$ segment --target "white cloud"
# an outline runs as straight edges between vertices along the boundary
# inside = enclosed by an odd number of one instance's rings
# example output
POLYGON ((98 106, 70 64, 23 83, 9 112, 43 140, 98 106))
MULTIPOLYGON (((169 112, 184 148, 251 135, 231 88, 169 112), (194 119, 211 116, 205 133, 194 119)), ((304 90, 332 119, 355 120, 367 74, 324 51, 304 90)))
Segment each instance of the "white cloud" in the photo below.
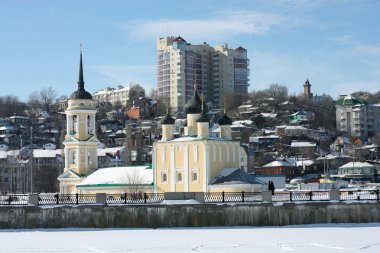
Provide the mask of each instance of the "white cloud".
POLYGON ((249 35, 261 35, 270 32, 276 27, 292 26, 297 25, 297 21, 281 15, 267 14, 251 11, 232 11, 228 12, 219 12, 208 18, 192 19, 167 19, 145 20, 130 22, 123 25, 123 27, 130 31, 134 35, 140 38, 155 38, 166 35, 179 35, 194 40, 217 40, 224 39, 238 35, 244 34, 249 35))
POLYGON ((341 36, 333 37, 327 40, 337 44, 341 45, 345 45, 351 42, 352 42, 353 37, 350 35, 343 35, 341 36))
POLYGON ((355 46, 355 50, 361 53, 368 54, 366 55, 379 56, 380 54, 380 46, 376 45, 364 44, 360 44, 355 46))

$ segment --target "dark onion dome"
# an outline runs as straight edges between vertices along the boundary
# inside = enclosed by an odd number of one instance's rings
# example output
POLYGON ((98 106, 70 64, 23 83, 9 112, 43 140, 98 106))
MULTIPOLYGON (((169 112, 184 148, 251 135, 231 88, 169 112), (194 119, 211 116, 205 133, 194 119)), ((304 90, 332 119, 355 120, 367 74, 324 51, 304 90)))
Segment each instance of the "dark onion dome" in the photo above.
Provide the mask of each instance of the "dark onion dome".
POLYGON ((209 122, 210 120, 209 116, 203 111, 200 116, 197 120, 197 122, 201 123, 204 122, 209 122))
POLYGON ((184 110, 186 114, 200 114, 202 110, 202 103, 200 98, 197 93, 198 92, 195 92, 193 97, 185 104, 184 109, 184 110))
POLYGON ((224 114, 220 119, 219 117, 218 124, 221 125, 232 125, 232 119, 228 117, 226 113, 224 113, 224 114))
POLYGON ((92 95, 88 92, 84 90, 78 90, 74 92, 73 92, 70 97, 70 99, 92 99, 92 95))
POLYGON ((346 106, 355 105, 368 105, 368 102, 362 99, 354 97, 349 95, 336 101, 336 105, 340 105, 343 106, 348 105, 346 106))
POLYGON ((164 125, 173 125, 175 123, 175 119, 170 116, 170 114, 166 114, 164 118, 161 119, 161 124, 164 125))
POLYGON ((73 92, 70 97, 70 99, 92 99, 92 95, 88 92, 85 90, 84 85, 83 71, 82 58, 82 50, 80 54, 80 59, 79 74, 78 87, 77 91, 73 92))

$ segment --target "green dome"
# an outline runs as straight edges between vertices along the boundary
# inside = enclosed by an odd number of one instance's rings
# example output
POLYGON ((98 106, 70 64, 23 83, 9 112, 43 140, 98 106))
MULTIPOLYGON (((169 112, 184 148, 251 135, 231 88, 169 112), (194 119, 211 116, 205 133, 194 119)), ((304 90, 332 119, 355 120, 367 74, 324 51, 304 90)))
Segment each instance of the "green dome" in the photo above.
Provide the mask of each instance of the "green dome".
POLYGON ((219 117, 218 124, 221 125, 231 125, 232 123, 232 119, 228 117, 226 113, 220 118, 219 117))
POLYGON ((362 99, 356 98, 352 96, 347 96, 341 99, 337 100, 336 105, 340 105, 343 106, 348 105, 346 106, 353 105, 368 105, 368 102, 362 99))
POLYGON ((194 95, 185 105, 184 108, 185 113, 188 114, 197 114, 201 113, 202 109, 201 103, 202 104, 201 100, 196 91, 194 95))
POLYGON ((88 92, 84 90, 78 90, 74 92, 73 92, 70 97, 70 99, 92 99, 92 95, 88 92))
POLYGON ((164 125, 173 125, 175 121, 174 117, 173 119, 169 114, 166 114, 164 118, 161 119, 161 124, 164 125))

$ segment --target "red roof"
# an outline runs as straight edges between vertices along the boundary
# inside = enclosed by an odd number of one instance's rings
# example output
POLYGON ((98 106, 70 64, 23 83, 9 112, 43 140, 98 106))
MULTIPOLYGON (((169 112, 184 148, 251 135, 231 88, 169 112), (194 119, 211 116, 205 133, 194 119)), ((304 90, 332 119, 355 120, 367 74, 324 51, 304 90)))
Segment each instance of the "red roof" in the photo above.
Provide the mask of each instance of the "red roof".
POLYGON ((246 49, 240 46, 234 50, 243 51, 248 51, 246 49))
POLYGON ((186 42, 186 40, 185 40, 180 36, 179 36, 173 41, 176 42, 182 42, 180 41, 186 42))

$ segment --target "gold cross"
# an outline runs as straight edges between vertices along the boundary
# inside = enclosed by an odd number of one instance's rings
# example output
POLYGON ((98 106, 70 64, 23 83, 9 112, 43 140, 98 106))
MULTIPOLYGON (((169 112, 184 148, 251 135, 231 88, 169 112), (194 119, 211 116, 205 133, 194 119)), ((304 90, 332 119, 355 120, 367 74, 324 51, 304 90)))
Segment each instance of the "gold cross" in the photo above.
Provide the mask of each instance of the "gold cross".
POLYGON ((201 107, 203 113, 204 110, 204 103, 205 97, 203 93, 203 91, 200 97, 201 101, 201 107))

